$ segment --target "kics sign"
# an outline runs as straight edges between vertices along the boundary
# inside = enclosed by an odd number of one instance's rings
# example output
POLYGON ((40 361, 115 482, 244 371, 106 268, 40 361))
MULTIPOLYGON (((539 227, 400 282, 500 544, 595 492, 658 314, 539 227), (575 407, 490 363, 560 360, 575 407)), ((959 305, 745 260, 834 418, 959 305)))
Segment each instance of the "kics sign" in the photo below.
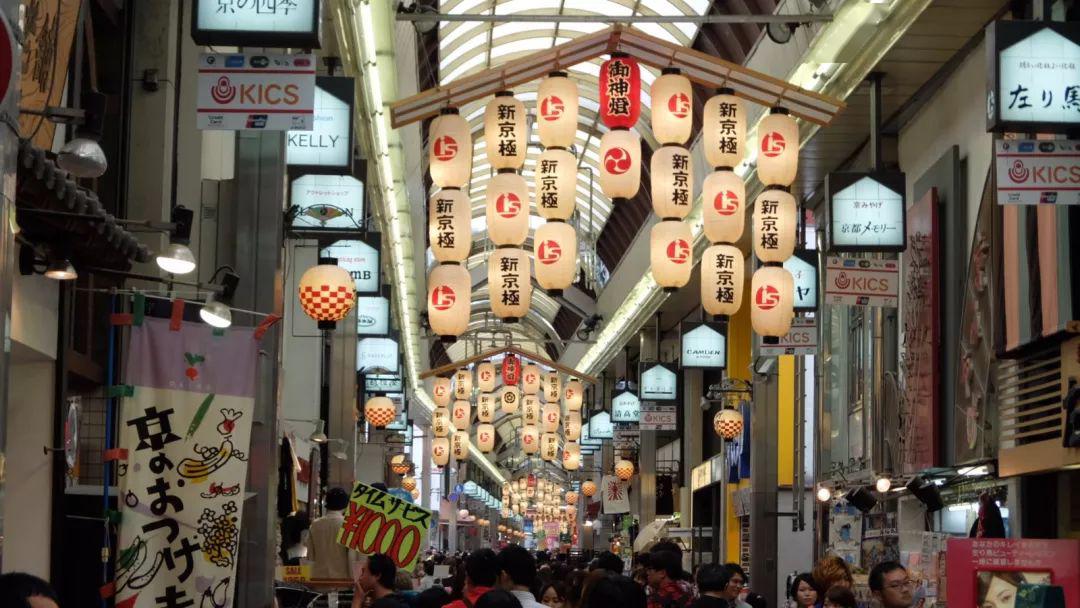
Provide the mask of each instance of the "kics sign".
POLYGON ((313 55, 200 54, 199 65, 197 127, 204 130, 312 130, 315 98, 315 67, 313 55))
POLYGON ((896 307, 899 290, 899 263, 892 260, 876 260, 835 256, 827 257, 825 288, 826 302, 830 304, 868 306, 896 307))
POLYGON ((996 197, 998 204, 1022 204, 1029 205, 1048 204, 1071 205, 1080 204, 1080 141, 1072 140, 1040 141, 1032 140, 995 140, 995 155, 996 197))

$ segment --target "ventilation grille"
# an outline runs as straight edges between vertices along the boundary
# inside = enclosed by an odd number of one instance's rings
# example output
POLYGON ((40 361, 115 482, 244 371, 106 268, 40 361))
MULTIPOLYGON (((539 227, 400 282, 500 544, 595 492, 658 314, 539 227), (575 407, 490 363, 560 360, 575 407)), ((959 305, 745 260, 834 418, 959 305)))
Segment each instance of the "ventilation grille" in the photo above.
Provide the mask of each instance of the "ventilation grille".
POLYGON ((999 362, 997 383, 1000 417, 1000 444, 1002 448, 1010 448, 1047 440, 1059 439, 1062 434, 1062 408, 1061 355, 1058 347, 1018 360, 1004 360, 999 362))

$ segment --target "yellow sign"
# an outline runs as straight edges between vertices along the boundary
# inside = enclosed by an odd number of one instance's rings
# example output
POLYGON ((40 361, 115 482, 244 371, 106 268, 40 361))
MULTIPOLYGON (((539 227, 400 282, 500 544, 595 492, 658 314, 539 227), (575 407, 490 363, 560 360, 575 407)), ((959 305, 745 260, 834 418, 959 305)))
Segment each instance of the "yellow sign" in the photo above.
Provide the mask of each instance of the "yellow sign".
POLYGON ((337 539, 340 544, 366 555, 381 553, 388 555, 401 570, 412 571, 422 550, 427 532, 432 523, 432 512, 403 499, 362 483, 358 482, 353 489, 350 503, 337 539))
POLYGON ((283 582, 306 582, 310 580, 310 566, 306 565, 298 566, 277 566, 275 579, 283 582))

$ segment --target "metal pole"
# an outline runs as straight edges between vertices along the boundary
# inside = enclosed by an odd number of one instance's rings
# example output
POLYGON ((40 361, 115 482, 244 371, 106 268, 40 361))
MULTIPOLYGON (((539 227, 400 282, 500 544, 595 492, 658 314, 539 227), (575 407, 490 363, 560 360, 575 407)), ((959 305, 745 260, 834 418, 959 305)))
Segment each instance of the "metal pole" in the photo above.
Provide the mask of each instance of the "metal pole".
POLYGON ((721 439, 720 461, 721 471, 721 478, 719 484, 720 499, 718 500, 719 510, 719 539, 716 540, 715 545, 720 550, 719 559, 713 562, 719 564, 726 563, 727 553, 727 519, 729 507, 728 502, 728 494, 727 487, 729 474, 726 455, 726 440, 721 439))
POLYGON ((884 74, 877 72, 871 72, 867 78, 870 84, 870 163, 872 171, 880 171, 883 167, 881 134, 882 106, 881 91, 884 74))
POLYGON ((696 15, 654 15, 610 16, 599 14, 474 14, 451 14, 428 12, 399 12, 396 16, 397 20, 418 23, 482 22, 487 23, 514 22, 577 23, 681 23, 704 24, 801 24, 830 22, 834 19, 832 14, 748 14, 742 15, 720 14, 696 15))

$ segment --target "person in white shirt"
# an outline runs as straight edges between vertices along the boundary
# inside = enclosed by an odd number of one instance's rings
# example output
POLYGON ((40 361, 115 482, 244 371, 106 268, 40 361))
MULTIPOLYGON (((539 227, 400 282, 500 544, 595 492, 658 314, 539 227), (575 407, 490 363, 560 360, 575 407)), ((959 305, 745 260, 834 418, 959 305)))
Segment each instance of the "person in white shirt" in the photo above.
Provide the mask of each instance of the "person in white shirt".
POLYGON ((353 579, 353 562, 357 561, 357 554, 337 542, 337 536, 344 520, 344 512, 349 502, 349 493, 342 488, 334 487, 327 492, 325 502, 326 514, 311 523, 307 540, 307 559, 311 564, 311 579, 334 579, 348 581, 353 579))
POLYGON ((498 561, 500 570, 498 586, 512 594, 520 603, 523 608, 546 608, 536 600, 531 590, 536 582, 537 568, 535 559, 529 551, 519 545, 513 544, 501 550, 498 555, 498 561))

